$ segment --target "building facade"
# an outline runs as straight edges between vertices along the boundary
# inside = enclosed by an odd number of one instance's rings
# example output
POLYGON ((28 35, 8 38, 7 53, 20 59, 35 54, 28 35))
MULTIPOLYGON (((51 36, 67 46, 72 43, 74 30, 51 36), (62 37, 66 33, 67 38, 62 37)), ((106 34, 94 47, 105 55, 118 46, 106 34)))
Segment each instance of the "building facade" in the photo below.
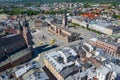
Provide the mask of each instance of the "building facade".
POLYGON ((67 48, 62 49, 61 51, 57 51, 46 54, 44 58, 44 63, 45 67, 47 67, 50 71, 57 79, 58 80, 65 80, 67 77, 76 73, 79 72, 79 68, 76 64, 75 62, 77 54, 73 49, 67 47, 67 48))
POLYGON ((7 69, 18 65, 24 62, 30 60, 28 59, 32 58, 32 37, 30 32, 28 23, 24 21, 23 20, 23 24, 22 24, 19 22, 17 30, 16 29, 17 33, 16 34, 12 34, 5 36, 1 38, 0 39, 0 64, 1 62, 0 67, 0 71, 6 70, 7 69))
POLYGON ((107 38, 99 38, 95 39, 97 38, 93 38, 89 40, 89 42, 90 44, 99 48, 101 48, 105 50, 106 50, 106 52, 112 56, 117 57, 120 53, 120 44, 115 42, 114 41, 107 38))
POLYGON ((61 39, 64 40, 65 42, 72 42, 80 39, 80 34, 75 32, 72 32, 67 29, 67 22, 69 21, 66 19, 66 15, 65 16, 63 16, 63 22, 62 25, 59 26, 57 24, 52 23, 51 21, 47 21, 50 26, 48 29, 51 32, 59 36, 58 37, 61 39), (63 25, 64 25, 64 28, 63 25), (66 20, 67 20, 67 21, 66 20))

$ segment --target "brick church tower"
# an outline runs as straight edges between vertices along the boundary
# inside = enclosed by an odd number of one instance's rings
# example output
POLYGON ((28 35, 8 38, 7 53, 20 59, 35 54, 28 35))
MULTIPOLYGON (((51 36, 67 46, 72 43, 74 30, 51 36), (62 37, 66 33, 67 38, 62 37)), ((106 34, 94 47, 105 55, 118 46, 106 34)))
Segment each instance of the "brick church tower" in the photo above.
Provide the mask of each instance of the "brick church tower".
POLYGON ((66 28, 68 24, 67 13, 67 11, 65 9, 62 19, 62 27, 66 28))
POLYGON ((32 36, 30 30, 29 23, 26 19, 25 17, 24 20, 20 22, 19 20, 18 23, 20 27, 19 32, 24 38, 28 47, 32 49, 32 44, 33 44, 32 40, 32 36))

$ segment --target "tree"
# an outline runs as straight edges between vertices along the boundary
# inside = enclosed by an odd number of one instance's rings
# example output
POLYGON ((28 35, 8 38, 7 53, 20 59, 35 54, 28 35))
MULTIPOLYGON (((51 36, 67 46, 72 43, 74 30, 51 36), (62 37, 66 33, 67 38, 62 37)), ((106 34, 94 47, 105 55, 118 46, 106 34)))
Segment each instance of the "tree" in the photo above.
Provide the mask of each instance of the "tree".
POLYGON ((89 3, 85 3, 83 6, 86 8, 90 7, 90 4, 89 3))
POLYGON ((115 18, 120 18, 120 15, 113 14, 112 17, 115 18))

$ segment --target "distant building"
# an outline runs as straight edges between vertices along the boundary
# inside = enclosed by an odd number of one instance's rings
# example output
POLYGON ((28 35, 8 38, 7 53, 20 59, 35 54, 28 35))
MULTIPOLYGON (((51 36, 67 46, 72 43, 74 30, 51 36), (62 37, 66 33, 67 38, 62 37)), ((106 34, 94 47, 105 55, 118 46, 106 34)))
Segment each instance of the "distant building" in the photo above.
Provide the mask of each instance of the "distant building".
POLYGON ((120 27, 116 25, 113 25, 112 23, 102 20, 96 20, 94 21, 90 21, 89 24, 88 28, 89 26, 89 28, 103 33, 109 35, 115 34, 120 32, 120 27))
POLYGON ((0 20, 3 20, 4 18, 4 20, 8 18, 8 15, 6 14, 0 14, 0 20))
POLYGON ((91 20, 87 18, 80 16, 76 16, 78 17, 75 16, 67 18, 70 19, 72 23, 74 23, 78 24, 83 27, 98 31, 105 34, 109 35, 116 34, 120 32, 120 26, 113 24, 109 21, 101 20, 102 19, 91 20))
POLYGON ((34 22, 35 26, 33 26, 37 28, 43 26, 41 25, 42 21, 40 20, 35 20, 34 22))
POLYGON ((68 22, 65 20, 67 20, 65 15, 63 21, 63 22, 62 26, 61 24, 57 24, 53 22, 49 21, 47 21, 50 26, 48 30, 53 33, 57 35, 59 36, 57 37, 59 37, 65 41, 66 42, 72 42, 78 40, 79 40, 80 36, 81 35, 75 32, 72 32, 67 29, 67 23, 64 22, 68 22), (64 24, 64 28, 63 26, 64 24))
POLYGON ((63 41, 68 42, 72 42, 78 40, 79 40, 80 36, 80 34, 73 32, 70 31, 66 29, 61 27, 57 27, 57 24, 56 27, 53 23, 49 28, 49 31, 57 35, 59 35, 57 36, 63 40, 63 41))
POLYGON ((106 28, 106 33, 111 35, 114 34, 120 33, 120 26, 115 25, 111 25, 106 28))
POLYGON ((82 16, 90 19, 94 19, 100 16, 99 11, 95 10, 97 11, 94 11, 93 13, 91 12, 86 12, 80 16, 82 16), (93 14, 95 13, 94 12, 98 12, 98 14, 93 14))
POLYGON ((47 22, 37 19, 37 20, 30 21, 29 23, 30 23, 32 28, 37 28, 49 26, 47 22))
POLYGON ((101 37, 97 38, 93 38, 89 40, 89 42, 90 44, 99 48, 101 48, 107 51, 105 52, 109 54, 112 56, 117 57, 119 54, 120 56, 119 52, 120 54, 120 44, 113 41, 114 40, 110 38, 106 38, 101 37))
POLYGON ((84 17, 80 16, 71 16, 73 17, 68 17, 68 20, 69 18, 71 22, 74 23, 78 24, 79 25, 85 27, 89 27, 87 26, 88 24, 85 19, 84 17))
POLYGON ((102 4, 101 3, 100 8, 106 9, 110 8, 110 5, 112 4, 102 4))

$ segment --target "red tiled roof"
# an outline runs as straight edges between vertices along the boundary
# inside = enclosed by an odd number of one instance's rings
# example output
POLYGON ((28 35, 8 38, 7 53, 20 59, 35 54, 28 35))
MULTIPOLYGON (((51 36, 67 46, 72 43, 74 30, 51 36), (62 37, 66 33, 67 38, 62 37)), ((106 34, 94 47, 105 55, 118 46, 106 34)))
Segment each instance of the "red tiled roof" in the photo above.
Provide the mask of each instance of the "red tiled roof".
POLYGON ((81 16, 86 17, 87 17, 92 19, 97 17, 101 15, 99 14, 93 14, 92 12, 88 12, 86 13, 85 13, 81 16))
POLYGON ((42 21, 40 20, 35 20, 35 23, 40 23, 42 21))
POLYGON ((98 80, 98 79, 94 77, 93 80, 98 80))

